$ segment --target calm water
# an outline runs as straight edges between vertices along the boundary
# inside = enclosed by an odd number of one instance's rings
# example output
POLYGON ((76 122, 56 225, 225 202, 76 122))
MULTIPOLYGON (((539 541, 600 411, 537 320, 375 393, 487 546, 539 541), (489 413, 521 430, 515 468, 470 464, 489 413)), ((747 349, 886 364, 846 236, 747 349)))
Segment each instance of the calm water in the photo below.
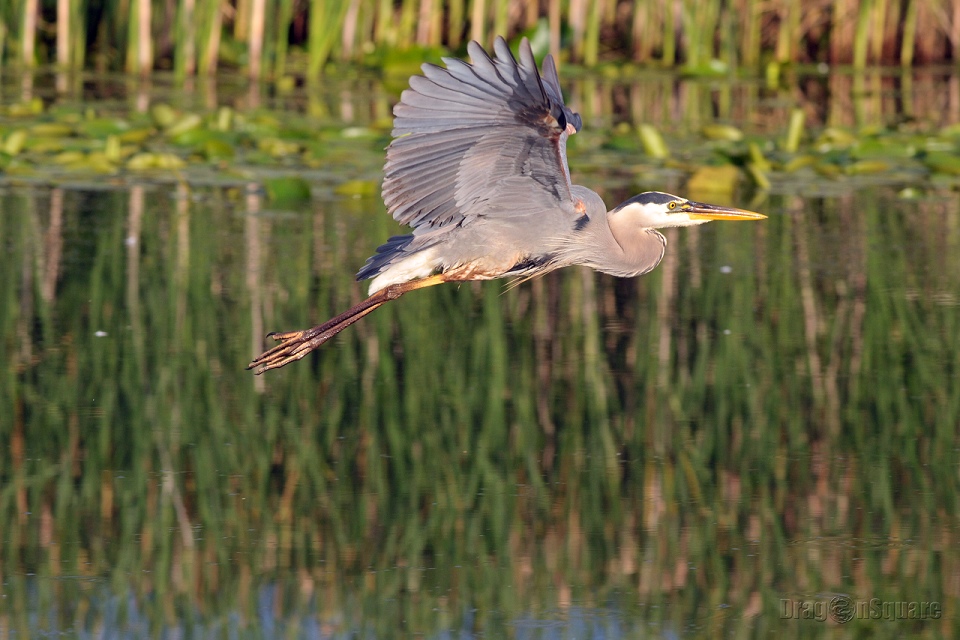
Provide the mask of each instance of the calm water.
MULTIPOLYGON (((376 180, 382 159, 382 120, 396 94, 363 80, 284 106, 333 126, 372 126, 375 132, 309 173, 314 199, 294 212, 265 200, 257 176, 202 168, 180 183, 163 177, 5 179, 0 187, 0 372, 0 637, 297 637, 320 638, 956 637, 960 631, 960 195, 947 184, 883 177, 780 184, 767 196, 740 187, 733 203, 767 212, 769 221, 673 231, 665 263, 647 277, 624 281, 573 268, 505 292, 500 282, 440 287, 411 294, 352 327, 315 357, 258 378, 243 370, 268 331, 302 328, 342 310, 363 296, 352 275, 379 242, 396 230, 377 198, 336 195, 345 180, 376 180), (839 625, 828 608, 836 597, 854 602, 855 620, 839 625)), ((684 192, 684 171, 654 168, 639 154, 618 152, 602 141, 617 123, 649 118, 679 136, 719 117, 761 132, 778 130, 793 100, 810 106, 820 124, 871 125, 909 116, 949 124, 958 100, 955 79, 919 78, 920 91, 893 99, 883 90, 854 100, 843 77, 811 81, 789 96, 657 79, 635 85, 576 84, 579 107, 598 124, 570 154, 575 180, 600 187, 609 204, 651 186, 684 192)), ((186 93, 180 100, 210 105, 209 95, 186 93)))

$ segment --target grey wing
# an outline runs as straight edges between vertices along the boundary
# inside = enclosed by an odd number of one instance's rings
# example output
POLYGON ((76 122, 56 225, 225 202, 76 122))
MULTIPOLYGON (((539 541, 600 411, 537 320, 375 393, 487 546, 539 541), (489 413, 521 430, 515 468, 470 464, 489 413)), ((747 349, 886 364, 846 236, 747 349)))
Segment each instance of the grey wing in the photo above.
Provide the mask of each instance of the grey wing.
POLYGON ((450 225, 463 225, 478 217, 528 215, 558 209, 573 212, 574 206, 565 150, 567 134, 580 129, 582 119, 563 104, 555 65, 549 56, 544 62, 544 77, 539 74, 528 40, 521 41, 519 63, 504 40, 498 37, 494 44, 495 60, 473 41, 467 47, 473 64, 445 57, 446 68, 429 65, 423 66, 424 76, 414 76, 395 108, 394 140, 388 148, 382 194, 388 210, 397 221, 415 227, 414 236, 450 225))

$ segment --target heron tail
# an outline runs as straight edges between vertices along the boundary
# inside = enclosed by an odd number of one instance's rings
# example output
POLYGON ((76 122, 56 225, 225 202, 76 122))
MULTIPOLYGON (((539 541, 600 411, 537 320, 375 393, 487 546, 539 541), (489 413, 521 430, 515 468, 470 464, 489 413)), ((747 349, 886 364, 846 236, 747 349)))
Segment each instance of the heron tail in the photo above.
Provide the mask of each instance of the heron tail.
POLYGON ((406 235, 390 237, 387 242, 378 247, 375 254, 369 258, 357 274, 356 279, 359 281, 372 278, 380 274, 397 259, 404 254, 404 249, 408 247, 415 237, 411 234, 406 235))

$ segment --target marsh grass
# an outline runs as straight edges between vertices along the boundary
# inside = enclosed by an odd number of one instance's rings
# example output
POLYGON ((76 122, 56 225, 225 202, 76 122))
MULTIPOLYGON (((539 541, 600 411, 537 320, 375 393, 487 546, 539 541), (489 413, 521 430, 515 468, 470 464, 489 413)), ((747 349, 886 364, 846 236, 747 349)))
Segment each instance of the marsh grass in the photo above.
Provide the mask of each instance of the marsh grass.
POLYGON ((761 3, 756 0, 708 0, 704 2, 661 0, 582 0, 566 3, 554 0, 513 12, 507 0, 352 0, 346 3, 329 0, 178 0, 119 0, 105 3, 100 12, 87 0, 58 0, 55 35, 46 29, 38 0, 14 0, 0 9, 0 58, 26 65, 52 62, 81 69, 87 62, 87 42, 92 42, 99 58, 132 73, 149 73, 156 68, 174 68, 179 78, 215 70, 218 59, 244 68, 255 77, 282 78, 293 59, 295 72, 315 79, 330 61, 369 61, 370 49, 388 53, 399 50, 446 47, 460 54, 465 36, 489 45, 496 33, 511 36, 548 31, 549 49, 572 62, 592 66, 611 59, 703 70, 715 59, 729 68, 755 73, 766 58, 781 64, 819 62, 852 65, 944 62, 954 59, 949 19, 957 0, 926 5, 918 0, 844 0, 833 3, 804 3, 788 0, 761 3), (304 55, 289 56, 291 50, 304 55))

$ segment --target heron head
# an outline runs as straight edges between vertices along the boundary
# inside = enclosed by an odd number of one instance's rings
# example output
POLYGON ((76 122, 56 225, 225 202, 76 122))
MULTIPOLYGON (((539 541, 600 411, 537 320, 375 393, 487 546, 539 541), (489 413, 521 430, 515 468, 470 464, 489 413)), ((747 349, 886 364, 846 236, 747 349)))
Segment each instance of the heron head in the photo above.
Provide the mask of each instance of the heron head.
POLYGON ((642 193, 626 201, 611 211, 611 215, 646 229, 691 226, 715 220, 752 220, 765 219, 765 215, 736 208, 708 204, 657 191, 642 193))

